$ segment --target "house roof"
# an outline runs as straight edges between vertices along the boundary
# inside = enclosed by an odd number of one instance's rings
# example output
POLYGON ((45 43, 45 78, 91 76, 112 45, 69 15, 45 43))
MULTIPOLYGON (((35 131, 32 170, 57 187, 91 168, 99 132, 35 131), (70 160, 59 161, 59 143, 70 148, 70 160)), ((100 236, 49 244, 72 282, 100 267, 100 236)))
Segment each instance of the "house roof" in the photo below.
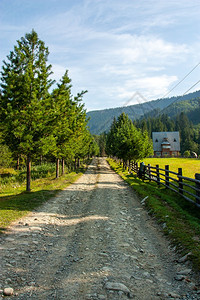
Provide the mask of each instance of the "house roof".
POLYGON ((154 151, 162 151, 162 145, 164 144, 171 145, 171 151, 180 151, 180 139, 179 132, 177 131, 175 132, 152 132, 153 146, 154 151))

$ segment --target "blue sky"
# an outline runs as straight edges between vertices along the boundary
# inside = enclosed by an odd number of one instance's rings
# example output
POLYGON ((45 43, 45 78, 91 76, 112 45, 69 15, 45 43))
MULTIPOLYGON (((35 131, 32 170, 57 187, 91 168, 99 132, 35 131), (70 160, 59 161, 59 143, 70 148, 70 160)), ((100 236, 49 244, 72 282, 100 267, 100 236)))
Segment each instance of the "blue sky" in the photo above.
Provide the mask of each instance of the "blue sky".
MULTIPOLYGON (((59 81, 67 68, 72 81, 74 94, 83 90, 88 90, 83 99, 87 110, 92 110, 123 106, 127 104, 135 104, 163 97, 195 66, 200 62, 200 0, 194 0, 81 0, 0 0, 0 67, 2 62, 13 48, 17 40, 33 29, 38 33, 40 39, 44 41, 50 52, 49 61, 54 72, 53 78, 59 81), (134 96, 139 94, 143 97, 134 96)), ((168 96, 181 95, 200 79, 200 65, 177 87, 168 96)), ((199 84, 190 91, 200 90, 199 84)))

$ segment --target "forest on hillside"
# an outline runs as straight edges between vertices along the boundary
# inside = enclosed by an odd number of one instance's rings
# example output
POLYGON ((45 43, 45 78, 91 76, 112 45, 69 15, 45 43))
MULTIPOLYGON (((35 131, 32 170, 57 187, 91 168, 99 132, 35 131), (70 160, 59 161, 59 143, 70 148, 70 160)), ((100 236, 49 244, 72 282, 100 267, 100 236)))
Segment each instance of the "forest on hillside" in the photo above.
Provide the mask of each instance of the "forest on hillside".
POLYGON ((139 104, 122 107, 87 112, 87 116, 89 120, 88 125, 92 134, 100 134, 104 132, 108 132, 112 123, 114 117, 117 119, 122 112, 126 113, 132 121, 137 120, 141 118, 151 116, 156 116, 165 113, 169 116, 173 118, 178 114, 182 112, 186 113, 190 121, 191 121, 195 124, 199 123, 198 112, 200 112, 200 91, 195 91, 197 92, 190 93, 183 96, 172 97, 170 98, 159 99, 139 104))
MULTIPOLYGON (((185 97, 175 97, 169 98, 173 103, 167 106, 161 110, 160 107, 164 105, 160 105, 160 104, 161 100, 157 100, 157 106, 158 104, 161 106, 153 109, 152 105, 153 104, 149 104, 149 108, 152 108, 152 109, 146 112, 144 110, 143 113, 140 117, 135 117, 134 113, 136 106, 132 106, 126 107, 126 111, 128 116, 132 121, 136 128, 140 129, 144 132, 147 131, 150 138, 152 137, 152 132, 171 131, 179 131, 180 135, 181 148, 181 152, 182 156, 186 151, 188 156, 192 151, 200 155, 200 97, 193 98, 189 98, 200 94, 200 91, 183 96, 185 97)), ((113 119, 117 119, 115 112, 119 113, 119 108, 117 109, 112 109, 112 115, 108 115, 111 110, 106 111, 107 115, 105 115, 105 111, 95 112, 95 117, 93 120, 93 115, 91 111, 91 119, 88 125, 95 121, 96 131, 100 130, 98 133, 102 136, 108 133, 112 125, 113 119), (102 131, 101 132, 99 125, 101 124, 102 131)), ((121 107, 121 111, 125 110, 121 107)), ((92 129, 90 128, 90 129, 92 133, 92 129)))
MULTIPOLYGON (((169 106, 165 111, 165 113, 161 113, 158 109, 146 114, 140 118, 133 121, 133 125, 144 133, 144 131, 148 133, 149 138, 152 138, 152 132, 179 131, 180 137, 181 155, 185 155, 190 156, 193 151, 199 155, 200 155, 200 98, 197 99, 187 100, 172 105, 171 108, 169 106)), ((95 137, 99 144, 100 148, 100 153, 103 153, 104 149, 103 145, 105 144, 106 138, 109 134, 109 133, 112 128, 112 124, 108 132, 101 133, 99 138, 95 137)), ((112 119, 115 120, 116 118, 112 119)))

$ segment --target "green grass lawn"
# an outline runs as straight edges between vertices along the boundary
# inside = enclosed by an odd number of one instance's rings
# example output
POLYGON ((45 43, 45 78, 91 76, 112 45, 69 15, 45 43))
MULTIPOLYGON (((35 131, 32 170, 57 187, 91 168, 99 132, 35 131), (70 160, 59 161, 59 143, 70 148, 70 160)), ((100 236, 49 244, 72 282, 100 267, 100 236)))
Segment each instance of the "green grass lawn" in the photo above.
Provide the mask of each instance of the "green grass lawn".
POLYGON ((143 160, 145 164, 146 165, 150 164, 155 167, 158 164, 160 168, 165 168, 165 165, 169 165, 169 170, 171 171, 178 172, 178 168, 182 168, 183 176, 191 178, 195 178, 195 173, 200 173, 200 161, 199 159, 185 158, 146 158, 143 160))
MULTIPOLYGON (((187 201, 179 195, 162 186, 159 187, 155 182, 142 181, 141 179, 137 178, 135 174, 131 174, 114 161, 110 159, 108 161, 112 169, 116 171, 136 192, 141 200, 147 197, 145 205, 149 213, 156 218, 157 222, 161 224, 161 227, 166 235, 170 238, 172 244, 176 246, 181 255, 184 255, 190 252, 193 253, 188 257, 193 263, 194 266, 199 272, 200 268, 200 209, 187 201)), ((169 159, 152 159, 144 160, 145 164, 150 163, 153 165, 152 160, 157 164, 163 161, 163 167, 166 163, 170 165, 170 161, 173 162, 176 167, 181 167, 177 164, 182 162, 182 165, 186 166, 186 162, 200 163, 200 161, 195 160, 169 159)), ((186 174, 189 176, 190 172, 186 174)))

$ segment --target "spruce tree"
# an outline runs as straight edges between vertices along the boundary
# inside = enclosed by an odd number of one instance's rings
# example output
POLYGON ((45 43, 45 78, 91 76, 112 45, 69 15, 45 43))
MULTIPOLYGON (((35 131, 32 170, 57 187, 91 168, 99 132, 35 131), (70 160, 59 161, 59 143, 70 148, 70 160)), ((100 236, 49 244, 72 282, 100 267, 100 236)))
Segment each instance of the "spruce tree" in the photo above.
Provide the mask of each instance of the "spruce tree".
POLYGON ((66 71, 57 87, 53 90, 52 97, 52 105, 53 115, 54 121, 52 122, 53 126, 52 131, 55 138, 56 144, 56 148, 53 154, 56 159, 56 178, 60 177, 59 176, 59 163, 62 158, 62 173, 64 173, 64 159, 71 160, 75 157, 75 158, 79 158, 85 146, 83 142, 85 140, 84 136, 87 135, 86 125, 87 125, 86 117, 86 113, 84 109, 84 105, 81 103, 83 95, 86 91, 77 94, 74 98, 71 93, 71 80, 68 75, 67 69, 66 71))
POLYGON ((126 166, 128 161, 132 160, 137 161, 146 157, 153 154, 153 147, 152 142, 149 138, 147 131, 143 132, 135 127, 132 122, 124 112, 118 118, 116 122, 115 118, 109 132, 107 136, 107 143, 106 150, 108 154, 116 157, 123 160, 123 165, 126 166))
POLYGON ((40 40, 36 32, 33 29, 32 32, 27 34, 19 40, 18 39, 17 44, 7 57, 7 61, 3 61, 3 66, 1 74, 0 121, 3 128, 4 139, 11 150, 15 150, 20 154, 25 154, 27 158, 27 191, 30 191, 31 169, 31 161, 32 155, 36 153, 40 147, 42 138, 44 141, 45 121, 45 117, 47 116, 47 112, 46 108, 48 100, 48 91, 53 82, 50 78, 51 73, 51 65, 47 65, 47 61, 49 52, 43 41, 40 40))

